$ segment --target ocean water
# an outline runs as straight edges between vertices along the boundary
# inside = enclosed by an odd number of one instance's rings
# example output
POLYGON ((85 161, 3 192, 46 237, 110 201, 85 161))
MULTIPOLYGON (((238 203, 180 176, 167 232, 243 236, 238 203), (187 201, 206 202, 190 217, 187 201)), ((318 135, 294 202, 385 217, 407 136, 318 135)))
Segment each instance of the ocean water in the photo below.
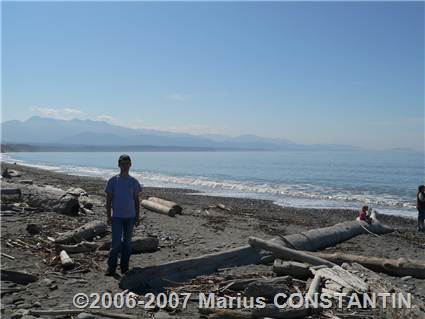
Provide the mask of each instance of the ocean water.
MULTIPOLYGON (((131 174, 137 178, 146 186, 189 188, 213 195, 246 197, 272 200, 282 206, 321 208, 329 207, 348 208, 358 208, 364 204, 368 204, 381 213, 416 217, 415 203, 417 186, 425 183, 425 173, 424 154, 418 152, 388 151, 282 151, 280 152, 134 152, 129 154, 132 158, 132 167, 131 174)), ((41 152, 39 153, 12 153, 2 154, 2 159, 9 162, 16 162, 74 175, 95 176, 107 178, 118 172, 117 161, 120 153, 108 152, 41 152)))

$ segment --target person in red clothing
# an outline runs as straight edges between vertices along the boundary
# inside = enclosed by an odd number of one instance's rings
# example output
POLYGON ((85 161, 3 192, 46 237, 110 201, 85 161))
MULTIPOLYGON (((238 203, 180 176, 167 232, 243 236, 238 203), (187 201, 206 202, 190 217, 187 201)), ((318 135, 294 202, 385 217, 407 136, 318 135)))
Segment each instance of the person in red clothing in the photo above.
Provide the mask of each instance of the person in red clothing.
POLYGON ((372 220, 368 213, 369 207, 367 206, 363 206, 359 214, 359 219, 368 223, 369 224, 373 223, 372 222, 372 220))

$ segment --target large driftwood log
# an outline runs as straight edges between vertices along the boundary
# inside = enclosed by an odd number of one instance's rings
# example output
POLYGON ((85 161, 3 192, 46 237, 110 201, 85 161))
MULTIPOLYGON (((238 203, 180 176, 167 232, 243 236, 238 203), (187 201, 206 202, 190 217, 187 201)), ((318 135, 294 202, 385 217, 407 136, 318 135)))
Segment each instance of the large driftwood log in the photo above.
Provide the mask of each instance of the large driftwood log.
MULTIPOLYGON (((397 304, 394 309, 391 304, 387 304, 385 308, 381 302, 377 302, 377 306, 374 310, 376 318, 387 318, 391 319, 402 318, 406 319, 415 318, 424 318, 425 314, 425 303, 418 298, 412 296, 411 301, 411 307, 406 307, 405 305, 401 305, 401 298, 397 297, 396 300, 397 304), (397 306, 404 306, 398 308, 397 306)), ((407 298, 407 293, 402 289, 396 286, 374 272, 357 263, 351 264, 344 264, 343 267, 350 272, 356 275, 362 276, 367 279, 371 292, 376 294, 391 293, 400 294, 406 298, 407 298)), ((391 302, 392 298, 388 297, 388 302, 391 302)))
POLYGON ((166 200, 161 198, 155 197, 149 197, 148 200, 154 202, 167 206, 173 208, 177 215, 182 213, 182 207, 176 203, 175 202, 166 200))
MULTIPOLYGON (((159 242, 158 238, 154 237, 134 237, 132 240, 132 252, 133 254, 149 252, 154 252, 158 250, 159 242)), ((99 248, 101 250, 109 250, 111 245, 111 241, 107 241, 102 244, 99 248)))
POLYGON ((15 271, 3 269, 1 269, 1 280, 4 281, 10 281, 16 283, 25 285, 26 284, 34 282, 38 280, 38 276, 24 272, 15 271))
POLYGON ((55 238, 55 243, 60 244, 76 244, 84 240, 90 241, 96 236, 100 236, 105 234, 107 230, 107 226, 106 223, 99 221, 92 221, 74 230, 66 232, 62 234, 56 239, 55 238))
POLYGON ((296 250, 282 246, 272 242, 253 237, 249 237, 249 243, 252 247, 269 251, 273 253, 276 257, 281 258, 287 260, 292 260, 300 262, 308 263, 312 265, 325 265, 331 267, 335 265, 335 264, 324 259, 317 257, 305 252, 296 250))
POLYGON ((405 258, 393 259, 382 258, 370 256, 364 256, 340 253, 339 252, 333 253, 314 252, 313 255, 338 264, 346 263, 344 262, 352 263, 356 262, 374 271, 386 273, 391 275, 402 276, 410 276, 421 279, 425 279, 425 262, 420 260, 414 260, 405 258))
POLYGON ((174 208, 152 201, 148 200, 142 200, 141 203, 142 206, 147 209, 154 212, 171 216, 171 217, 175 216, 176 212, 174 208))
POLYGON ((120 288, 127 289, 137 293, 143 293, 149 291, 155 292, 160 291, 165 287, 172 285, 173 282, 183 282, 203 274, 210 274, 216 272, 218 268, 225 268, 258 263, 260 259, 260 255, 255 250, 249 246, 244 246, 246 247, 231 249, 224 252, 210 254, 197 257, 174 261, 155 266, 150 266, 142 268, 137 267, 132 269, 123 276, 120 282, 120 288))
MULTIPOLYGON (((158 291, 170 285, 170 281, 175 282, 184 282, 201 275, 214 273, 220 268, 232 267, 260 263, 265 254, 254 249, 250 245, 244 246, 225 251, 182 260, 173 261, 154 266, 144 267, 145 268, 135 267, 123 276, 120 282, 120 287, 124 289, 128 289, 135 292, 143 293, 147 291, 158 291)), ((391 229, 377 222, 370 225, 366 224, 361 225, 358 221, 352 221, 337 224, 333 226, 311 230, 298 234, 289 235, 272 239, 271 242, 277 244, 301 250, 311 251, 318 250, 333 246, 339 243, 361 234, 368 233, 363 227, 377 234, 384 234, 392 231, 391 229)))
POLYGON ((303 263, 292 261, 284 261, 280 259, 275 259, 274 261, 273 268, 273 272, 280 276, 289 275, 296 278, 304 279, 308 278, 313 275, 312 274, 309 268, 310 268, 310 264, 303 263))
POLYGON ((79 201, 77 196, 72 195, 61 189, 52 187, 45 187, 34 185, 24 185, 20 184, 23 191, 23 196, 31 206, 36 207, 45 211, 52 211, 63 214, 74 216, 78 215, 80 206, 79 201))

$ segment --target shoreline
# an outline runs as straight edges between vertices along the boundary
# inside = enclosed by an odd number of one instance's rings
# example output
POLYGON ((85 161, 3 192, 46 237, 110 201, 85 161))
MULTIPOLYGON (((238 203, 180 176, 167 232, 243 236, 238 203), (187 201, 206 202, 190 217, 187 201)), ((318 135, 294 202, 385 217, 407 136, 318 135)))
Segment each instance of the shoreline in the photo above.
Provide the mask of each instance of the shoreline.
MULTIPOLYGON (((279 194, 265 190, 257 191, 255 186, 254 189, 245 189, 247 185, 239 184, 239 181, 218 181, 205 179, 195 185, 189 185, 194 180, 190 177, 182 177, 170 176, 161 174, 143 173, 133 168, 134 175, 143 184, 148 184, 150 188, 169 188, 182 189, 193 192, 218 197, 237 198, 259 200, 268 200, 279 206, 303 209, 326 209, 359 210, 362 205, 367 205, 383 215, 399 216, 410 219, 417 219, 417 212, 412 203, 411 207, 395 206, 382 206, 376 198, 371 201, 372 195, 363 201, 353 200, 334 199, 325 195, 315 195, 311 197, 300 197, 287 194, 279 194), (216 184, 223 184, 222 188, 216 188, 216 184), (243 187, 243 190, 237 190, 238 186, 243 187), (209 183, 214 186, 208 186, 209 183)), ((45 165, 41 164, 34 164, 12 158, 8 160, 0 158, 1 162, 11 164, 16 163, 19 165, 75 176, 101 178, 106 181, 110 172, 116 170, 109 168, 102 168, 79 166, 68 169, 64 166, 60 164, 45 165)), ((194 177, 196 180, 200 178, 194 177)))
MULTIPOLYGON (((142 199, 149 197, 146 193, 156 193, 160 191, 167 193, 185 194, 186 196, 195 197, 199 197, 207 199, 216 199, 228 203, 234 201, 244 201, 263 204, 267 202, 267 206, 274 206, 279 209, 303 213, 309 212, 313 214, 311 217, 319 217, 313 215, 329 212, 336 214, 342 214, 338 220, 342 218, 356 218, 358 214, 358 209, 334 207, 327 207, 315 208, 305 207, 283 206, 270 199, 260 199, 248 197, 240 197, 226 196, 208 193, 193 189, 183 187, 179 188, 175 187, 157 187, 143 186, 142 199)), ((18 164, 13 164, 1 161, 1 168, 6 167, 13 169, 34 173, 36 172, 37 176, 44 175, 51 177, 54 176, 60 180, 66 178, 72 178, 72 180, 88 180, 93 181, 97 184, 101 183, 101 187, 106 183, 106 179, 102 177, 88 176, 64 173, 65 172, 58 172, 34 166, 18 164)), ((384 214, 377 212, 378 219, 391 226, 410 225, 415 223, 415 219, 408 216, 384 214)), ((101 193, 97 192, 97 195, 104 196, 103 187, 101 193)), ((49 185, 49 183, 42 183, 45 185, 49 185)))

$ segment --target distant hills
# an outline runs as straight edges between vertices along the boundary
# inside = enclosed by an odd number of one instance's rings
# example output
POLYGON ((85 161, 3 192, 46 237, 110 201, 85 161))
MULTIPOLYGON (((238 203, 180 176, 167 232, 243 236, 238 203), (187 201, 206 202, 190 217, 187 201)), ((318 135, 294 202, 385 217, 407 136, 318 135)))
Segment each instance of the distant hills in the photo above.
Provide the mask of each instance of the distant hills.
POLYGON ((35 116, 24 121, 14 120, 1 123, 2 137, 2 151, 202 151, 231 150, 263 150, 263 151, 316 149, 325 150, 349 150, 356 149, 356 147, 344 145, 310 145, 298 144, 286 139, 265 138, 254 135, 243 135, 235 137, 211 134, 199 135, 144 129, 133 129, 121 126, 113 125, 104 121, 84 120, 77 119, 69 120, 62 120, 35 116))

